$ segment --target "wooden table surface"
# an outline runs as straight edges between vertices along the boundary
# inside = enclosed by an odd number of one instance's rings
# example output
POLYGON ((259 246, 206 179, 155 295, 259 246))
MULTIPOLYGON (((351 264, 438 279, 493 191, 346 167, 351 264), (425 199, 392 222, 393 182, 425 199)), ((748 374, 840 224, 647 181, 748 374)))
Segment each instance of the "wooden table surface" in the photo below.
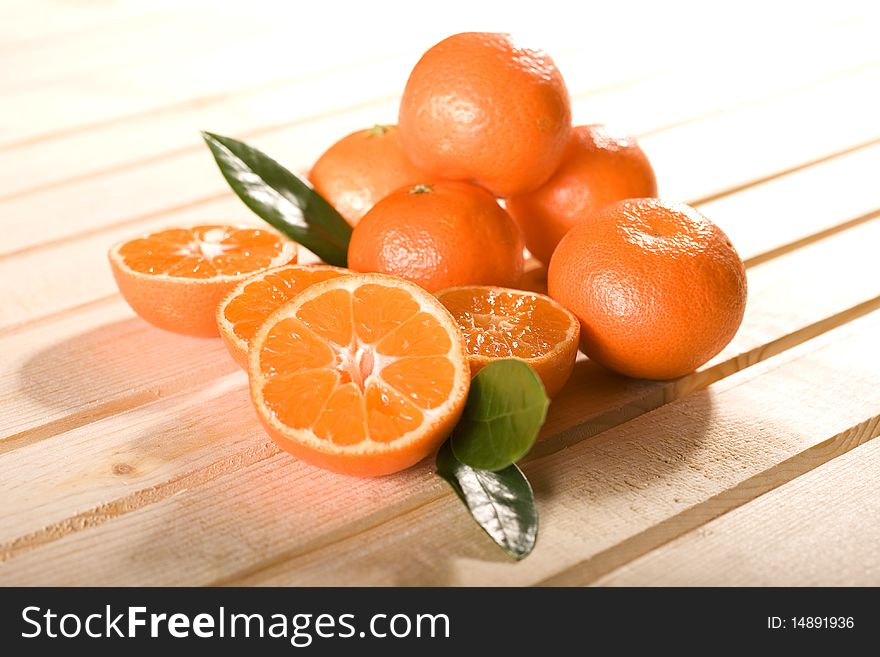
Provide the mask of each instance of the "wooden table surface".
POLYGON ((367 584, 397 585, 880 584, 880 412, 880 48, 869 2, 797 9, 797 16, 758 4, 721 15, 713 3, 610 6, 581 16, 576 3, 507 4, 450 2, 439 12, 375 3, 163 3, 75 0, 4 0, 0 5, 0 448, 0 583, 160 585, 367 584), (750 300, 742 327, 730 346, 697 372, 673 383, 628 380, 581 360, 569 385, 553 403, 542 439, 524 466, 535 490, 542 524, 537 549, 520 564, 507 559, 477 527, 428 463, 380 480, 351 479, 317 470, 277 450, 259 427, 246 394, 246 376, 231 362, 219 340, 186 338, 155 329, 136 317, 116 292, 105 254, 113 242, 161 226, 202 221, 258 222, 227 188, 197 133, 204 128, 248 140, 301 172, 332 142, 353 130, 395 120, 398 94, 421 51, 448 34, 469 29, 522 32, 552 53, 569 83, 577 123, 608 122, 637 135, 655 165, 662 197, 692 203, 726 230, 747 264, 750 300))

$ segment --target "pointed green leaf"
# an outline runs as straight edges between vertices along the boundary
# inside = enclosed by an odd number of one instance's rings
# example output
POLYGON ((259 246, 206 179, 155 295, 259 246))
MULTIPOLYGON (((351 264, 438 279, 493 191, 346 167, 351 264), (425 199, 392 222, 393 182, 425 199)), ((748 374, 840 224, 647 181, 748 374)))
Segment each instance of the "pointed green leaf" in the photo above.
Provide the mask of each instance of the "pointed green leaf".
POLYGON ((328 264, 345 267, 347 263, 347 251, 352 229, 337 211, 310 186, 264 153, 237 140, 203 131, 202 136, 210 149, 225 179, 242 201, 256 214, 278 230, 314 253, 328 264))
POLYGON ((497 472, 474 469, 460 462, 453 453, 450 441, 446 441, 438 453, 436 461, 437 474, 449 483, 458 496, 466 505, 475 521, 506 553, 518 560, 527 556, 532 550, 536 542, 538 526, 538 517, 531 486, 523 474, 515 464, 497 472))
POLYGON ((532 368, 524 362, 512 358, 492 362, 480 370, 472 380, 466 407, 450 439, 452 450, 458 460, 474 468, 493 471, 503 470, 523 457, 532 447, 545 420, 549 402, 540 379, 532 368))

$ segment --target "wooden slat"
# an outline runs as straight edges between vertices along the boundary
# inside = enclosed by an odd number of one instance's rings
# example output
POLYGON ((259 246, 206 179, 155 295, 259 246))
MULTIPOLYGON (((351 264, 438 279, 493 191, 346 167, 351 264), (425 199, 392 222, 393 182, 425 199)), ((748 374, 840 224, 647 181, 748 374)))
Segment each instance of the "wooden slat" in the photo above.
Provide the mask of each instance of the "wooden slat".
MULTIPOLYGON (((83 556, 76 570, 84 577, 102 576, 88 568, 99 568, 108 581, 175 581, 181 577, 191 583, 212 581, 227 569, 305 549, 314 541, 330 541, 412 509, 448 491, 431 478, 429 463, 400 476, 374 482, 349 480, 313 469, 283 455, 238 470, 237 453, 269 457, 263 433, 248 410, 243 381, 212 399, 209 391, 195 399, 173 397, 85 426, 54 438, 24 446, 0 456, 0 463, 24 476, 41 462, 66 462, 66 471, 30 476, 28 507, 0 537, 3 552, 13 557, 3 573, 17 569, 10 565, 44 549, 73 550, 83 556), (169 552, 150 560, 149 569, 136 572, 126 549, 133 522, 145 532, 156 531, 154 523, 167 524, 167 504, 192 506, 212 529, 194 525, 165 540, 169 552), (228 520, 212 505, 226 497, 199 477, 213 449, 222 465, 210 467, 210 480, 225 488, 235 478, 235 498, 254 513, 241 528, 260 548, 247 554, 227 544, 228 520), (294 489, 284 499, 287 510, 284 522, 296 523, 296 536, 276 532, 278 519, 262 512, 263 496, 292 485, 294 489), (107 474, 120 461, 125 464, 127 496, 115 498, 121 487, 106 484, 107 474), (193 479, 205 484, 192 492, 164 499, 178 488, 160 482, 193 479), (96 435, 103 437, 85 459, 72 457, 96 435), (216 549, 226 554, 236 552, 234 563, 206 557, 203 551, 216 549), (316 498, 346 499, 345 505, 313 509, 316 498), (168 443, 145 448, 142 436, 168 436, 168 443), (109 562, 117 557, 127 563, 115 576, 109 562), (185 417, 190 421, 181 431, 167 418, 185 417), (193 561, 178 553, 177 541, 186 548, 193 561), (119 555, 105 554, 97 543, 105 544, 119 555), (170 464, 168 450, 179 450, 178 458, 170 464), (38 545, 60 538, 58 548, 38 545), (94 485, 94 477, 99 476, 103 486, 94 485), (145 495, 155 504, 140 503, 145 495)), ((683 395, 699 382, 705 383, 791 346, 836 322, 842 322, 880 304, 880 282, 862 273, 876 235, 880 235, 880 220, 861 226, 754 268, 749 274, 753 297, 762 301, 748 314, 737 343, 742 352, 730 352, 697 375, 674 383, 652 383, 617 377, 585 362, 579 365, 571 386, 553 403, 543 443, 535 450, 540 457, 683 395), (826 295, 804 300, 790 296, 790 280, 801 280, 808 288, 816 277, 815 261, 829 262, 825 275, 851 287, 863 280, 863 290, 839 297, 826 295), (837 315, 831 323, 823 322, 830 315, 837 315), (861 308, 846 310, 856 302, 861 308)), ((13 492, 0 481, 1 495, 13 492)))
MULTIPOLYGON (((770 64, 752 81, 748 69, 722 68, 702 86, 688 73, 653 74, 684 55, 711 69, 726 37, 779 44, 774 21, 733 20, 701 32, 693 15, 674 29, 694 39, 671 38, 644 15, 637 28, 652 38, 609 58, 602 31, 589 44, 613 88, 578 103, 590 120, 618 119, 646 134, 644 145, 659 168, 663 196, 702 200, 703 209, 726 229, 748 259, 751 297, 742 331, 725 351, 695 375, 668 384, 627 380, 580 361, 569 389, 555 401, 543 437, 527 465, 542 504, 542 536, 538 552, 521 565, 504 561, 426 464, 377 482, 331 476, 277 452, 253 420, 243 380, 217 344, 164 334, 133 318, 112 290, 103 253, 116 236, 186 218, 241 216, 245 210, 204 175, 194 156, 205 151, 182 132, 208 116, 237 125, 272 152, 285 142, 302 168, 357 115, 395 104, 359 80, 364 106, 353 109, 329 92, 335 61, 352 75, 354 58, 369 67, 369 55, 416 52, 430 31, 448 32, 457 12, 362 52, 367 36, 354 13, 338 35, 347 48, 321 43, 337 58, 296 61, 317 77, 302 82, 295 69, 276 63, 255 75, 222 69, 242 52, 243 39, 198 52, 163 80, 168 61, 140 64, 143 42, 115 61, 88 63, 92 50, 77 27, 69 35, 87 55, 52 69, 53 44, 23 54, 0 112, 0 139, 11 134, 24 164, 3 174, 8 158, 0 159, 0 178, 20 177, 9 186, 0 182, 0 225, 11 216, 7 257, 0 259, 0 295, 10 298, 6 323, 0 318, 0 372, 0 435, 12 437, 0 442, 0 497, 17 510, 0 517, 0 583, 97 583, 586 583, 793 478, 878 434, 878 354, 868 346, 880 323, 880 295, 870 263, 880 234, 877 204, 863 171, 876 165, 880 136, 870 118, 880 107, 866 90, 880 81, 871 39, 834 41, 826 24, 805 54, 813 65, 770 64), (312 89, 330 71, 324 92, 289 116, 264 101, 297 101, 292 89, 312 89), (75 143, 88 144, 88 136, 99 136, 94 164, 70 173, 75 143), (76 76, 84 70, 96 72, 90 89, 76 76), (32 166, 42 157, 63 167, 32 166), (22 75, 31 56, 33 81, 22 75), (658 45, 650 62, 637 61, 658 45)), ((575 21, 548 29, 563 43, 583 42, 580 26, 575 21)), ((596 82, 583 51, 571 54, 579 69, 568 80, 596 82)), ((481 5, 472 16, 498 30, 496 10, 481 5)), ((306 30, 295 46, 322 41, 320 30, 306 30)), ((2 43, 10 22, 0 20, 0 63, 9 52, 2 43)), ((263 4, 238 10, 262 20, 263 4)), ((870 31, 863 17, 855 35, 870 31)), ((142 22, 130 34, 151 32, 142 22)))
POLYGON ((132 316, 127 306, 119 298, 66 316, 61 322, 48 324, 2 340, 3 363, 0 378, 0 432, 5 438, 0 444, 0 453, 28 441, 33 441, 188 388, 205 381, 238 371, 219 340, 184 337, 149 327, 141 320, 132 316))
MULTIPOLYGON (((230 370, 218 341, 198 341, 206 345, 191 359, 177 357, 189 349, 190 341, 153 329, 134 317, 117 296, 114 301, 94 311, 88 307, 68 319, 0 338, 0 350, 13 355, 0 366, 0 390, 5 399, 15 399, 21 389, 25 394, 0 419, 0 434, 36 439, 56 430, 69 428, 113 409, 130 408, 152 397, 154 389, 166 394, 199 382, 199 377, 222 375, 230 370), (42 400, 36 397, 54 371, 63 388, 65 377, 90 368, 93 349, 101 349, 104 366, 120 373, 117 377, 101 377, 99 394, 83 397, 74 390, 42 400), (127 333, 128 341, 149 352, 152 369, 131 350, 114 349, 120 329, 127 333)), ((754 322, 747 318, 744 331, 714 364, 748 354, 768 340, 779 339, 866 302, 878 293, 870 270, 871 254, 852 258, 826 280, 812 262, 834 261, 837 252, 851 248, 866 249, 876 237, 875 221, 854 236, 848 233, 804 251, 793 260, 808 282, 798 288, 807 297, 802 302, 774 307, 786 285, 790 260, 780 259, 779 264, 767 263, 751 275, 751 298, 748 313, 758 312, 754 322), (811 294, 815 286, 827 286, 829 280, 842 291, 824 297, 811 294)), ((880 207, 880 195, 856 175, 868 164, 880 165, 880 146, 871 150, 872 159, 854 155, 824 166, 826 176, 841 183, 838 208, 815 200, 811 192, 816 177, 808 170, 790 177, 804 179, 799 185, 785 178, 713 204, 711 216, 728 219, 724 224, 738 245, 740 239, 751 247, 741 253, 748 259, 762 253, 762 239, 771 237, 768 247, 775 248, 779 242, 801 240, 804 230, 844 223, 870 205, 870 198, 880 207), (783 208, 771 199, 786 198, 783 208), (777 186, 785 193, 773 194, 777 186), (832 214, 839 210, 850 214, 832 214)), ((113 295, 115 288, 104 257, 108 236, 102 234, 49 254, 41 252, 0 264, 0 288, 5 287, 6 302, 18 315, 6 319, 22 319, 53 308, 91 303, 98 294, 113 295), (28 287, 19 287, 16 271, 33 271, 28 287)), ((236 200, 224 200, 214 205, 228 206, 230 214, 214 213, 210 205, 191 210, 187 221, 212 220, 221 215, 252 221, 245 207, 236 200)), ((109 241, 123 238, 129 231, 123 226, 109 241)), ((594 376, 589 367, 585 366, 585 376, 594 376)))
MULTIPOLYGON (((207 8, 167 7, 161 13, 159 29, 148 30, 131 23, 92 40, 86 35, 71 43, 51 44, 19 56, 18 67, 43 73, 46 84, 30 83, 18 93, 7 93, 4 108, 12 120, 0 126, 0 146, 22 143, 89 128, 149 111, 159 111, 196 99, 228 94, 242 88, 322 72, 395 54, 410 53, 412 64, 425 47, 461 29, 461 23, 451 6, 433 16, 431 21, 412 21, 403 32, 395 21, 380 21, 382 3, 345 7, 346 20, 339 21, 337 6, 325 3, 303 8, 287 2, 253 2, 243 6, 228 3, 207 8), (333 26, 332 38, 316 26, 333 26), (156 56, 156 42, 163 43, 162 56, 156 56), (54 102, 63 96, 63 107, 54 102)), ((643 74, 684 54, 684 47, 671 42, 647 62, 635 52, 621 52, 590 73, 593 80, 618 81, 626 76, 623 71, 637 69, 643 74)), ((481 3, 452 2, 468 10, 470 25, 541 34, 528 15, 508 12, 502 25, 498 20, 497 8, 481 3)), ((590 60, 599 59, 614 41, 612 33, 598 34, 586 42, 579 33, 554 30, 551 38, 558 53, 571 47, 591 50, 590 60)), ((398 13, 400 8, 387 3, 387 12, 398 13)), ((652 38, 645 25, 637 30, 652 38)), ((20 82, 28 83, 28 76, 22 71, 20 82)), ((817 26, 812 23, 802 29, 815 31, 817 26)), ((574 70, 572 78, 577 81, 580 72, 574 70)))
MULTIPOLYGON (((703 205, 701 209, 727 231, 744 259, 759 259, 784 247, 859 219, 880 208, 880 190, 866 179, 870 171, 880 169, 880 148, 880 144, 764 184, 719 201, 703 205), (824 183, 835 190, 835 194, 815 194, 824 183)), ((0 329, 25 323, 54 312, 78 306, 115 293, 116 288, 108 272, 105 254, 110 245, 139 231, 145 231, 172 224, 222 220, 244 223, 259 222, 235 197, 224 195, 220 199, 141 222, 136 227, 127 225, 0 260, 0 296, 7 301, 0 310, 0 329), (27 270, 29 283, 27 289, 22 289, 16 274, 27 270)), ((205 167, 214 166, 209 162, 202 162, 205 167)))
MULTIPOLYGON (((858 219, 880 208, 880 191, 865 178, 870 171, 880 166, 880 146, 872 146, 756 187, 719 202, 705 204, 702 209, 728 232, 744 258, 756 258, 815 234, 858 219), (834 187, 836 194, 816 194, 815 189, 824 184, 834 187)), ((107 272, 105 254, 109 245, 134 233, 170 224, 221 220, 241 222, 254 222, 254 216, 227 193, 221 191, 217 200, 162 213, 158 216, 109 229, 103 229, 92 235, 61 242, 0 260, 0 295, 8 301, 0 311, 0 328, 22 324, 50 313, 77 306, 114 293, 115 288, 107 272), (28 271, 30 284, 26 290, 19 285, 16 271, 28 271)), ((219 178, 206 152, 191 156, 206 173, 219 178)), ((160 194, 163 180, 158 171, 146 190, 160 194)), ((271 143, 282 152, 294 152, 302 143, 291 143, 287 149, 275 139, 271 143)), ((113 193, 121 200, 126 196, 121 189, 113 193)), ((308 137, 307 125, 297 135, 308 137)), ((362 116, 353 120, 368 120, 362 116)), ((30 222, 19 222, 22 227, 30 222)))
POLYGON ((606 586, 635 585, 877 586, 880 582, 880 500, 876 493, 880 482, 880 441, 874 440, 834 459, 827 463, 610 573, 595 583, 606 586))
MULTIPOLYGON (((243 136, 252 131, 299 121, 348 106, 374 104, 398 94, 417 55, 416 51, 396 58, 356 62, 334 70, 311 71, 295 79, 257 85, 153 112, 40 141, 9 152, 9 157, 0 159, 0 198, 27 193, 37 193, 47 185, 69 184, 74 180, 193 148, 200 148, 197 129, 207 127, 243 136)), ((873 35, 865 26, 832 32, 833 49, 815 49, 816 33, 796 34, 797 42, 789 47, 800 56, 781 59, 770 57, 778 45, 760 42, 746 54, 718 48, 711 59, 677 61, 672 70, 656 76, 638 73, 645 80, 626 86, 628 70, 596 70, 581 64, 598 56, 596 52, 566 52, 557 57, 576 96, 614 83, 615 95, 595 94, 577 119, 591 122, 608 120, 634 132, 653 131, 771 95, 780 95, 827 77, 838 75, 878 56, 873 47, 873 35), (652 105, 652 112, 644 112, 644 99, 662 95, 668 102, 652 105)))
POLYGON ((540 542, 532 556, 519 563, 510 563, 468 519, 453 496, 432 502, 372 530, 294 558, 267 562, 263 568, 229 577, 223 583, 271 585, 304 585, 318 583, 481 585, 535 584, 578 585, 592 581, 596 576, 788 480, 791 471, 776 464, 793 462, 796 475, 799 463, 820 464, 880 434, 880 352, 872 348, 880 322, 880 314, 862 322, 855 322, 819 345, 808 343, 795 352, 711 387, 524 468, 536 491, 542 522, 540 542), (866 391, 860 396, 847 395, 854 385, 866 391))
POLYGON ((661 179, 661 193, 665 198, 705 201, 761 180, 880 138, 880 129, 874 119, 880 109, 880 98, 875 94, 866 93, 866 89, 880 83, 880 68, 872 67, 822 85, 810 88, 774 101, 752 105, 740 111, 690 123, 680 129, 652 135, 641 142, 657 171, 671 173, 661 179))
POLYGON ((5 63, 7 57, 17 57, 24 52, 48 47, 80 37, 83 33, 87 34, 151 15, 156 11, 155 7, 141 3, 135 6, 131 3, 107 3, 59 2, 51 0, 5 0, 0 5, 0 55, 5 63))
MULTIPOLYGON (((880 137, 874 118, 880 107, 880 101, 872 91, 880 82, 880 65, 779 99, 774 99, 734 112, 687 124, 677 129, 648 136, 642 144, 654 162, 666 196, 675 199, 698 199, 713 194, 880 137), (816 131, 815 125, 832 126, 825 131, 816 131)), ((0 203, 0 223, 6 236, 0 254, 8 254, 52 241, 161 213, 173 208, 206 201, 225 191, 225 186, 204 149, 61 187, 53 188, 40 195, 15 198, 0 203), (77 222, 61 221, 58 217, 77 216, 77 222), (26 223, 17 219, 24 216, 30 217, 26 223)), ((298 125, 260 135, 253 141, 297 169, 307 167, 327 145, 326 133, 338 135, 395 116, 396 102, 390 102, 326 119, 318 131, 314 125, 298 125)))

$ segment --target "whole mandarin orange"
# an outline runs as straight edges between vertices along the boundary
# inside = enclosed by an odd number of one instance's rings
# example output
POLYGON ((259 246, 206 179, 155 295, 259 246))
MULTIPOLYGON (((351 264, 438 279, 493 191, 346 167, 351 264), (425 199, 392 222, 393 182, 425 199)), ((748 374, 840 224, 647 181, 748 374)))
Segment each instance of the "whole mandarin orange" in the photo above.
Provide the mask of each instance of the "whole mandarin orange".
POLYGON ((445 39, 428 50, 411 72, 401 100, 398 124, 404 152, 435 179, 471 180, 503 197, 525 193, 538 187, 550 177, 561 161, 571 127, 570 99, 563 78, 550 57, 545 52, 520 46, 508 34, 486 33, 460 33, 445 39))
POLYGON ((657 185, 653 169, 648 159, 634 138, 610 132, 602 125, 587 125, 573 128, 562 162, 551 178, 539 188, 529 193, 512 197, 507 202, 507 210, 522 228, 527 248, 540 261, 548 263, 557 244, 574 225, 589 218, 592 212, 611 203, 630 198, 653 197, 657 195, 657 185))
POLYGON ((376 125, 371 129, 354 132, 334 144, 316 161, 308 176, 316 191, 329 201, 351 225, 355 225, 366 212, 379 200, 398 188, 413 185, 426 179, 426 174, 409 160, 403 152, 399 143, 397 127, 393 125, 376 125))
POLYGON ((523 271, 523 241, 515 223, 489 192, 473 184, 456 181, 446 181, 396 191, 377 203, 362 219, 353 231, 348 252, 348 265, 353 271, 393 274, 407 279, 432 292, 446 287, 462 285, 493 285, 509 287, 516 283, 523 271))
POLYGON ((652 199, 630 199, 610 205, 596 212, 588 222, 578 224, 562 239, 551 259, 548 275, 549 294, 581 320, 581 348, 588 357, 611 369, 629 376, 652 379, 671 379, 685 375, 711 359, 733 338, 743 318, 747 287, 744 265, 723 230, 689 206, 652 199))

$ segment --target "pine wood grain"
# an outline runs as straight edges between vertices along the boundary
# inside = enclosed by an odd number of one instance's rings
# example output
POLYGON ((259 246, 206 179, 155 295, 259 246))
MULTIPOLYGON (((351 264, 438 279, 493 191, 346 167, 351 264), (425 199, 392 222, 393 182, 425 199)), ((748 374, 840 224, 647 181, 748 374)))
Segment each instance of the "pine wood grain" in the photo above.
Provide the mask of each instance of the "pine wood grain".
POLYGON ((542 517, 542 536, 535 554, 520 564, 509 563, 470 520, 453 495, 424 468, 376 481, 350 480, 311 469, 284 455, 266 458, 179 490, 138 508, 136 492, 121 502, 77 518, 25 539, 30 545, 4 544, 7 560, 0 565, 0 581, 6 584, 18 582, 163 584, 168 583, 510 584, 535 582, 569 568, 564 583, 587 581, 621 559, 631 558, 785 481, 787 470, 773 467, 786 460, 805 459, 816 465, 874 436, 877 430, 878 353, 866 354, 880 321, 876 313, 763 364, 572 447, 525 465, 537 493, 542 517), (846 394, 852 385, 860 385, 867 393, 857 398, 846 394))
MULTIPOLYGON (((9 157, 0 159, 0 199, 25 194, 38 194, 48 186, 67 184, 122 167, 131 168, 147 161, 202 148, 197 130, 206 128, 243 136, 261 130, 305 121, 330 112, 339 112, 354 105, 380 107, 385 100, 397 98, 418 52, 399 55, 353 62, 328 69, 304 71, 271 81, 247 85, 234 90, 96 125, 89 129, 57 134, 56 138, 38 140, 9 152, 9 157)), ((554 52, 575 97, 591 96, 577 120, 591 122, 609 121, 620 128, 637 133, 656 131, 719 111, 726 111, 768 96, 779 96, 823 79, 834 77, 877 59, 872 36, 866 24, 830 32, 834 47, 815 49, 816 29, 795 34, 788 48, 799 56, 776 58, 777 44, 761 40, 745 53, 719 46, 704 59, 684 58, 673 65, 663 62, 664 69, 655 75, 641 68, 635 73, 632 65, 622 70, 584 66, 602 54, 596 45, 587 50, 554 52), (652 106, 652 112, 644 112, 645 100, 662 96, 666 101, 652 106), (611 86, 615 94, 596 93, 611 86)), ((105 50, 95 49, 106 62, 105 50)), ((828 29, 821 34, 828 40, 828 29)), ((393 122, 394 115, 383 118, 393 122)))
MULTIPOLYGON (((880 145, 874 145, 768 182, 715 202, 705 204, 700 208, 727 231, 745 259, 762 258, 786 246, 861 219, 880 208, 880 192, 869 180, 870 172, 880 165, 880 145), (815 194, 823 185, 835 193, 815 194)), ((0 259, 0 295, 8 301, 0 310, 0 328, 21 325, 51 313, 74 307, 114 293, 116 288, 106 270, 105 255, 109 245, 138 233, 167 225, 221 220, 242 223, 258 223, 255 217, 229 193, 221 190, 211 201, 185 205, 88 234, 81 226, 76 237, 0 259), (15 272, 28 271, 29 288, 22 289, 15 272)), ((206 152, 191 156, 211 177, 220 178, 206 152)), ((280 150, 295 151, 299 145, 291 143, 286 150, 274 140, 270 143, 280 150)), ((163 180, 157 172, 152 186, 158 194, 163 180)))
POLYGON ((834 459, 829 462, 621 567, 596 581, 597 586, 649 585, 786 586, 877 586, 880 581, 880 499, 876 494, 880 479, 880 441, 874 440, 834 459))
MULTIPOLYGON (((643 147, 652 159, 667 198, 692 200, 705 198, 858 145, 880 137, 874 118, 880 108, 880 101, 872 91, 880 82, 880 64, 780 98, 773 98, 728 114, 716 115, 644 138, 643 147), (829 126, 827 130, 815 130, 816 125, 829 126), (809 132, 811 140, 801 138, 809 132)), ((210 200, 227 190, 205 149, 82 180, 78 183, 48 189, 42 194, 11 198, 0 203, 0 226, 6 236, 0 254, 9 254, 67 237, 149 217, 178 207, 210 200), (32 219, 26 222, 15 220, 23 215, 32 219), (78 217, 74 223, 63 219, 70 216, 78 217)), ((260 133, 252 142, 296 169, 307 167, 328 144, 327 134, 340 135, 396 116, 396 103, 392 99, 382 105, 359 109, 322 120, 320 130, 308 123, 260 133)), ((582 111, 576 102, 575 113, 582 111)))
POLYGON ((533 555, 518 564, 499 558, 497 548, 471 524, 454 496, 446 496, 369 531, 293 558, 269 561, 261 568, 229 578, 223 583, 273 585, 357 582, 361 584, 412 585, 493 585, 526 584, 578 585, 592 581, 598 575, 753 498, 803 472, 802 467, 817 466, 880 434, 880 351, 867 355, 880 323, 880 314, 852 323, 820 345, 808 343, 790 353, 544 459, 524 466, 535 489, 541 516, 541 537, 533 555), (866 392, 857 396, 847 395, 854 385, 866 392))
MULTIPOLYGON (((42 544, 83 530, 96 532, 99 525, 165 499, 160 491, 178 492, 169 482, 194 480, 202 484, 205 470, 226 484, 238 475, 261 491, 268 481, 253 482, 238 466, 256 454, 268 458, 273 453, 247 404, 243 375, 234 374, 208 386, 194 398, 185 393, 92 423, 50 439, 29 443, 0 455, 0 467, 19 473, 14 481, 0 482, 0 495, 12 497, 16 490, 28 490, 28 498, 10 524, 0 529, 0 551, 17 560, 42 544), (65 462, 64 472, 42 472, 40 463, 65 462), (119 463, 125 464, 124 477, 112 476, 119 463), (86 449, 96 435, 102 437, 90 451, 86 449)), ((880 305, 880 281, 851 266, 870 267, 868 255, 880 232, 879 219, 756 267, 749 273, 753 297, 760 300, 748 313, 736 345, 699 373, 673 383, 651 383, 618 377, 586 362, 579 363, 573 381, 552 405, 543 441, 534 451, 537 457, 550 454, 682 396, 694 389, 795 345, 817 333, 880 305), (829 263, 825 276, 835 275, 849 294, 791 296, 790 281, 796 278, 809 290, 817 274, 816 261, 829 263), (864 281, 862 291, 850 283, 864 281)), ((404 476, 380 480, 381 495, 369 482, 356 482, 362 495, 349 494, 347 507, 333 510, 338 526, 322 518, 321 526, 312 526, 297 515, 297 548, 394 517, 446 492, 431 479, 429 463, 404 476), (401 500, 398 505, 386 506, 384 499, 401 500)), ((282 487, 284 477, 309 477, 315 487, 296 486, 296 498, 286 498, 290 508, 312 506, 315 497, 330 495, 344 498, 353 481, 318 471, 282 455, 274 463, 292 461, 295 465, 278 469, 276 487, 282 487)), ((292 549, 287 533, 273 539, 268 528, 261 548, 266 559, 292 549)), ((202 582, 219 577, 217 569, 206 572, 180 562, 181 570, 202 582)), ((198 526, 180 536, 190 542, 219 541, 198 526)), ((107 366, 125 371, 125 362, 139 355, 125 352, 109 355, 107 366)), ((173 564, 164 564, 164 577, 177 577, 178 556, 173 564)), ((218 531, 225 531, 223 518, 211 518, 218 531)), ((149 385, 151 371, 144 371, 141 385, 149 385)))
MULTIPOLYGON (((217 340, 192 340, 154 329, 135 317, 115 295, 96 308, 89 305, 63 319, 0 337, 0 350, 13 355, 0 365, 0 396, 9 402, 0 415, 0 435, 12 438, 1 450, 21 441, 37 440, 117 410, 122 410, 232 371, 222 345, 217 340), (73 384, 81 371, 92 371, 99 362, 103 375, 89 378, 93 385, 73 384)), ((781 258, 755 266, 750 273, 750 299, 743 328, 732 344, 713 361, 710 373, 702 375, 699 381, 731 372, 841 322, 856 308, 856 314, 870 308, 879 292, 873 270, 873 245, 880 237, 880 220, 872 220, 781 258), (815 267, 815 262, 840 263, 832 267, 815 267)), ((0 276, 10 288, 8 299, 23 313, 29 304, 66 297, 67 303, 90 303, 92 296, 76 296, 97 277, 108 295, 113 295, 113 283, 103 259, 103 235, 84 242, 89 248, 64 252, 77 257, 71 276, 53 267, 62 257, 31 261, 31 268, 47 268, 46 276, 35 280, 25 289, 13 287, 16 272, 26 268, 0 265, 0 276)), ((751 208, 737 196, 727 200, 738 208, 741 214, 727 228, 752 243, 758 243, 768 223, 775 224, 770 234, 778 241, 785 225, 792 239, 798 239, 804 226, 847 221, 846 215, 830 219, 811 213, 811 207, 827 210, 807 193, 813 176, 808 176, 798 196, 791 184, 785 184, 787 207, 775 217, 764 218, 765 203, 777 181, 761 187, 751 208)), ((595 405, 583 409, 574 383, 555 405, 554 416, 567 427, 598 415, 603 406, 626 406, 617 394, 645 396, 644 386, 618 384, 600 388, 611 391, 610 397, 592 396, 595 405)), ((608 375, 587 364, 579 365, 576 378, 584 388, 608 375)), ((856 157, 855 166, 842 166, 841 179, 861 170, 866 160, 856 157)), ((874 187, 855 185, 854 193, 874 194, 874 187)), ((245 208, 235 200, 229 204, 246 218, 245 208)), ((723 211, 725 201, 714 204, 717 211, 723 211)), ((880 166, 880 147, 873 155, 880 166)), ((665 394, 652 389, 653 396, 665 394)))
POLYGON ((15 512, 0 514, 0 583, 218 584, 265 583, 501 584, 740 583, 855 583, 876 581, 877 550, 837 538, 873 536, 856 518, 877 511, 859 487, 872 487, 876 445, 851 450, 880 433, 880 353, 875 349, 880 303, 874 251, 880 239, 880 200, 872 174, 880 164, 877 89, 880 69, 868 15, 839 6, 791 12, 762 5, 762 22, 741 11, 720 24, 709 9, 694 7, 672 24, 668 4, 650 7, 634 22, 621 5, 600 8, 594 18, 627 25, 636 48, 618 48, 619 33, 600 29, 586 43, 578 21, 539 25, 514 11, 500 27, 498 6, 455 0, 438 18, 387 38, 361 27, 378 7, 358 4, 328 40, 320 29, 335 11, 329 3, 304 9, 264 0, 206 14, 187 6, 9 0, 0 9, 0 87, 0 223, 5 239, 0 251, 0 506, 15 512), (749 265, 750 300, 742 329, 730 346, 697 373, 667 384, 614 376, 581 358, 570 385, 557 400, 526 467, 541 504, 542 531, 537 552, 520 565, 508 562, 476 527, 428 463, 382 480, 356 480, 325 473, 278 452, 258 426, 247 398, 245 380, 216 341, 189 339, 155 330, 135 318, 116 294, 104 258, 111 242, 165 224, 204 221, 257 221, 230 195, 193 131, 200 127, 244 136, 299 170, 346 131, 392 118, 406 72, 423 47, 460 28, 457 5, 487 29, 529 28, 537 42, 549 44, 575 94, 576 122, 609 121, 639 135, 658 172, 663 197, 693 200, 728 232, 749 265), (277 19, 286 11, 300 12, 294 29, 277 19), (784 577, 786 546, 801 548, 784 577), (797 529, 813 521, 828 529, 808 536, 797 529))

